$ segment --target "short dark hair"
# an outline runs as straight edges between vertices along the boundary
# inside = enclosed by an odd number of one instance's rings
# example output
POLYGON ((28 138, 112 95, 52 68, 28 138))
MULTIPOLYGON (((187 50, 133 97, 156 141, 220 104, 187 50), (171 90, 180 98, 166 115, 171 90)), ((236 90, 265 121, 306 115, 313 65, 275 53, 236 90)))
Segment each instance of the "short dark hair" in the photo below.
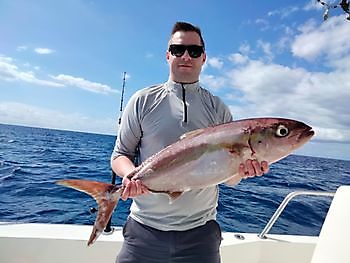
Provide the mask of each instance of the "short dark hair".
MULTIPOLYGON (((204 40, 202 36, 200 28, 189 23, 185 22, 176 22, 173 27, 171 34, 171 38, 176 32, 181 31, 188 32, 192 31, 197 33, 198 34, 200 38, 201 44, 205 50, 205 45, 204 40)), ((169 44, 170 44, 171 39, 170 37, 169 44)))

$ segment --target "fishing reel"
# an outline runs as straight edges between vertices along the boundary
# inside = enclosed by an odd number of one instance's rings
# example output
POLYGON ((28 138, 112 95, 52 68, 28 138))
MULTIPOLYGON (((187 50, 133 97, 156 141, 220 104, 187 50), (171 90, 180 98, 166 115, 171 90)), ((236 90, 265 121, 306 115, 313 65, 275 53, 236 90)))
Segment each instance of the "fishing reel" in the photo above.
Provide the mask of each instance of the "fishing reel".
POLYGON ((99 210, 94 207, 90 207, 89 210, 90 214, 94 214, 99 210))

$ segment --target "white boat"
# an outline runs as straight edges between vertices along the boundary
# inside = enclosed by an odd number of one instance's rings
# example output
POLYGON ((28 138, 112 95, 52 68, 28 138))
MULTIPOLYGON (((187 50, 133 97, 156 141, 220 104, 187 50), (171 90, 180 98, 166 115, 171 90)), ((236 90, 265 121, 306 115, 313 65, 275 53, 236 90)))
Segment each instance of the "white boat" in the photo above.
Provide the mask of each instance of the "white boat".
MULTIPOLYGON (((340 186, 335 193, 298 192, 290 194, 281 205, 261 234, 224 232, 221 248, 222 263, 238 262, 243 263, 344 263, 350 263, 350 186, 340 186), (290 199, 298 194, 325 195, 334 196, 333 200, 324 222, 319 236, 276 235, 267 233, 270 228, 290 199)), ((91 231, 91 226, 83 225, 47 224, 24 224, 0 223, 0 263, 67 263, 72 262, 79 263, 114 262, 117 254, 122 245, 123 240, 121 228, 117 228, 111 235, 101 235, 96 243, 88 248, 86 244, 91 231)))

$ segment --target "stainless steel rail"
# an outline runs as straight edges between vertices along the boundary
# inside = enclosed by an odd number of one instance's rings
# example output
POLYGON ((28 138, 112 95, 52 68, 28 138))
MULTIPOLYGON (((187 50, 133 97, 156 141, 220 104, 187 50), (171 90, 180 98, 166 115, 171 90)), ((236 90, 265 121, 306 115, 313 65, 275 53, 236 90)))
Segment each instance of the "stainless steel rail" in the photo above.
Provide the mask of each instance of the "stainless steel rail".
POLYGON ((331 192, 311 191, 296 191, 288 194, 284 199, 271 218, 262 231, 258 236, 261 239, 265 239, 267 234, 270 230, 283 211, 284 209, 287 205, 294 197, 302 195, 324 196, 333 197, 335 194, 335 192, 331 192))

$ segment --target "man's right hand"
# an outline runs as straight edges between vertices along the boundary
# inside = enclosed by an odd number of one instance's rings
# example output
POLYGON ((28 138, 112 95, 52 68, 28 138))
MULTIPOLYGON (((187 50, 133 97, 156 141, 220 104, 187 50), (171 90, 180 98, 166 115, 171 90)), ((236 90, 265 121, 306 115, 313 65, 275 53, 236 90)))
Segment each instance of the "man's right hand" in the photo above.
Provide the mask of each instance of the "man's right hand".
POLYGON ((125 187, 123 192, 121 196, 121 199, 124 201, 128 199, 128 198, 132 198, 143 194, 149 193, 149 191, 145 185, 144 186, 140 180, 131 180, 126 176, 124 177, 123 178, 122 183, 124 186, 125 187))

